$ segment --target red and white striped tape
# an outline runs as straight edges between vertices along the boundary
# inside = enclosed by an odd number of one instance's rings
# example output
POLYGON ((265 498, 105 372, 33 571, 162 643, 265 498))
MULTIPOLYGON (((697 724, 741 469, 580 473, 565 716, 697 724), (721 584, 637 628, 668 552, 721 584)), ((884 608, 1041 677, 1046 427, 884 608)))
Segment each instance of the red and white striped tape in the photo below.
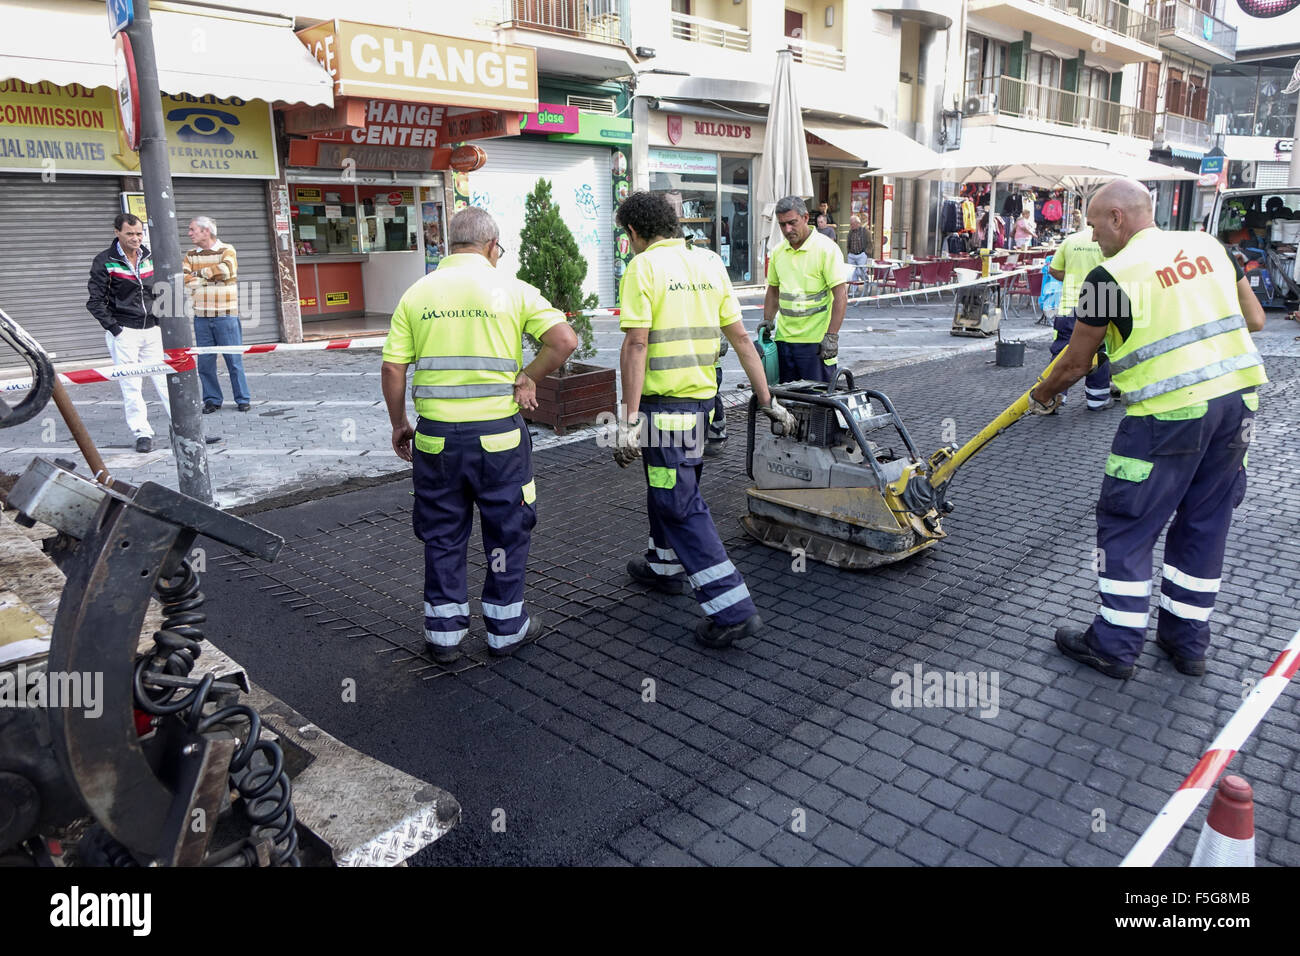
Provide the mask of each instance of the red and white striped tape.
POLYGON ((1121 863, 1122 867, 1151 867, 1176 835, 1290 681, 1300 667, 1300 631, 1298 631, 1218 735, 1176 792, 1165 805, 1121 863))
MULTIPOLYGON (((102 383, 128 378, 167 374, 188 371, 196 367, 195 357, 183 354, 173 356, 169 355, 161 363, 143 363, 76 370, 58 373, 58 378, 65 385, 102 383)), ((0 381, 0 392, 28 391, 32 385, 31 378, 0 381)))
MULTIPOLYGON (((274 352, 336 350, 383 347, 386 335, 369 336, 290 344, 274 343, 251 345, 195 347, 167 350, 164 364, 142 364, 93 368, 59 373, 63 384, 89 384, 189 370, 195 367, 194 357, 207 354, 264 354, 274 352)), ((1024 268, 966 282, 887 294, 849 298, 850 304, 908 297, 931 292, 942 292, 981 283, 996 282, 1032 270, 1024 268)), ((0 380, 0 392, 25 391, 31 388, 31 379, 0 380)), ((580 313, 566 313, 567 318, 581 313, 590 316, 620 316, 621 310, 617 308, 586 310, 580 313)), ((743 311, 762 310, 762 305, 741 306, 743 311)))

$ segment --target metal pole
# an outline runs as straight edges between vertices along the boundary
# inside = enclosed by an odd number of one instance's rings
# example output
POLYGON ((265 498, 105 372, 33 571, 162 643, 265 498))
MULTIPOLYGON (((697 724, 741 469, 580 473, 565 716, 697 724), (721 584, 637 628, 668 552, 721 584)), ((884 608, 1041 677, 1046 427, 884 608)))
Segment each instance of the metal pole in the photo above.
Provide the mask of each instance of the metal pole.
POLYGON ((92 473, 95 480, 105 484, 109 482, 111 477, 102 458, 87 431, 73 403, 61 382, 56 377, 52 397, 69 430, 92 473))
MULTIPOLYGON (((193 325, 186 314, 182 270, 182 260, 162 108, 149 0, 135 0, 134 24, 127 28, 135 60, 140 102, 141 139, 139 157, 149 223, 156 280, 162 287, 160 320, 164 349, 190 348, 194 345, 193 325)), ((200 390, 197 370, 167 375, 172 420, 171 424, 180 492, 210 505, 212 496, 200 407, 200 390)))

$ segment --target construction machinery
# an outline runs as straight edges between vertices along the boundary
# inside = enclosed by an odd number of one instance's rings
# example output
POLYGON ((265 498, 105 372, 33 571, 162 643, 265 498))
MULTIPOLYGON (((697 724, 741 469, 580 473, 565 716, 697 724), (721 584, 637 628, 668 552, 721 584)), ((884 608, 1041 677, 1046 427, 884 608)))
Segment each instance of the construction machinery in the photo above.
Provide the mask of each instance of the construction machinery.
POLYGON ((0 427, 29 420, 53 394, 95 477, 77 474, 71 463, 36 458, 8 492, 6 504, 18 518, 0 520, 0 579, 26 548, 32 552, 14 577, 44 588, 66 576, 52 628, 24 599, 0 580, 0 865, 199 866, 396 865, 447 832, 459 818, 459 805, 449 793, 349 748, 250 680, 240 666, 204 639, 205 610, 194 546, 201 536, 265 561, 274 561, 284 541, 255 525, 151 481, 136 486, 110 476, 39 345, 0 310, 0 337, 19 353, 33 375, 20 402, 9 405, 12 383, 0 383, 0 427), (39 524, 56 532, 43 540, 48 557, 17 528, 39 524), (161 622, 141 639, 152 597, 161 605, 161 622))
POLYGON ((954 336, 987 337, 999 331, 1002 314, 1000 285, 996 283, 980 282, 958 289, 955 299, 954 316, 950 334, 954 336))
POLYGON ((770 389, 799 422, 796 435, 777 435, 773 429, 758 427, 756 400, 751 400, 747 434, 747 472, 756 484, 747 490, 748 512, 740 521, 747 532, 766 545, 845 569, 866 569, 903 560, 930 547, 946 536, 942 520, 953 508, 946 494, 956 471, 1028 410, 1028 390, 963 447, 943 446, 927 458, 922 457, 889 397, 871 388, 856 388, 851 371, 842 368, 831 383, 801 381, 770 389), (882 431, 901 442, 901 446, 883 444, 882 431))

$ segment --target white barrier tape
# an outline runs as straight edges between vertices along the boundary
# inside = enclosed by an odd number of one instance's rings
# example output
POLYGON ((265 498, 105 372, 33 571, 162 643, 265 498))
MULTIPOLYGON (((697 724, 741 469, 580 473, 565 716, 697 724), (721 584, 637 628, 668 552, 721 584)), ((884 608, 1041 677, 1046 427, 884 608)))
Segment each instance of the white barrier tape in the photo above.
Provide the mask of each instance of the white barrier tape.
MULTIPOLYGON (((163 363, 140 363, 132 365, 119 365, 57 373, 59 381, 66 385, 100 383, 129 378, 162 375, 191 370, 196 366, 192 356, 168 356, 163 363)), ((32 385, 31 378, 0 381, 0 393, 31 390, 32 385)))
POLYGON ((1287 646, 1223 728, 1183 782, 1122 861, 1120 867, 1151 867, 1174 838, 1290 681, 1300 667, 1300 631, 1297 631, 1287 646))

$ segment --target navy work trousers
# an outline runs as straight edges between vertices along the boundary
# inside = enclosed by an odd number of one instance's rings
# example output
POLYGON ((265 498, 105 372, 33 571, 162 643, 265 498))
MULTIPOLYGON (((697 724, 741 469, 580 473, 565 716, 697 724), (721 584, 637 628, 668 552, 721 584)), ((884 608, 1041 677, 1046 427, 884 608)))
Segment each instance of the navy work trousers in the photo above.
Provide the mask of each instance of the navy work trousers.
POLYGON ((820 342, 808 343, 796 343, 777 341, 778 379, 781 384, 802 380, 818 382, 830 382, 838 370, 838 359, 833 359, 828 362, 820 357, 820 342))
MULTIPOLYGON (((1096 367, 1089 371, 1085 379, 1085 394, 1088 407, 1100 408, 1110 400, 1110 386, 1111 382, 1110 365, 1107 356, 1103 354, 1098 356, 1099 361, 1096 367)), ((1074 329, 1075 320, 1073 314, 1056 316, 1053 325, 1057 335, 1050 346, 1051 355, 1055 357, 1068 346, 1074 329)))
POLYGON ((650 398, 642 400, 641 409, 649 421, 642 455, 647 481, 647 509, 651 537, 645 557, 655 573, 668 576, 685 572, 705 613, 723 628, 743 622, 757 612, 743 578, 728 557, 708 507, 699 490, 705 427, 714 400, 650 398))
POLYGON ((481 602, 490 646, 501 648, 523 639, 530 621, 524 607, 524 580, 531 534, 536 521, 530 438, 521 414, 509 418, 487 422, 453 423, 419 419, 414 452, 414 533, 425 545, 425 637, 428 642, 445 647, 456 647, 468 632, 467 547, 472 528, 474 505, 478 507, 487 567, 481 602))
POLYGON ((1139 656, 1145 639, 1152 588, 1152 553, 1161 532, 1169 525, 1166 537, 1157 634, 1180 658, 1203 659, 1210 642, 1209 619, 1219 590, 1225 546, 1233 511, 1244 497, 1246 484, 1245 460, 1258 401, 1253 386, 1171 414, 1185 417, 1126 416, 1115 436, 1096 511, 1101 607, 1086 637, 1094 650, 1110 660, 1129 665, 1139 656))

